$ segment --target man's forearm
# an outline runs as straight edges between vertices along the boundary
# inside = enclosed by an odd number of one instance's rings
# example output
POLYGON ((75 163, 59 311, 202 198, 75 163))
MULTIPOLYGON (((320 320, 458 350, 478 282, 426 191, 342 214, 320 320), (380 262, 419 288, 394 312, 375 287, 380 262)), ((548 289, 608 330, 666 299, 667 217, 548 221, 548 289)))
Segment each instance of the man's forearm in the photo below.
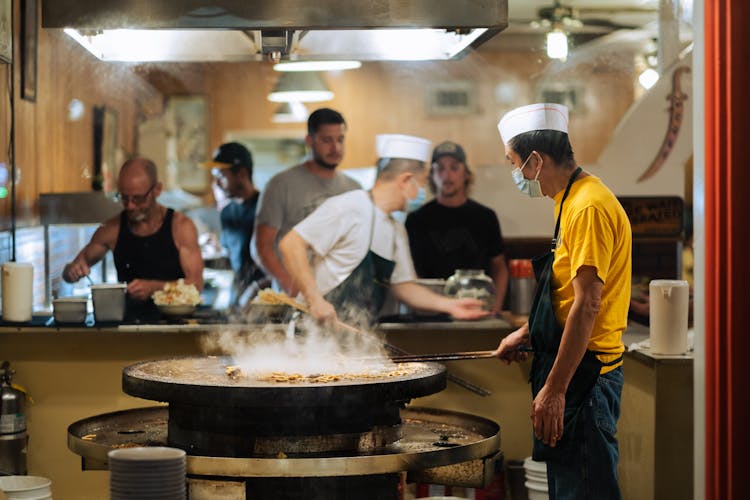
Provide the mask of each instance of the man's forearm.
POLYGON ((509 274, 504 255, 501 255, 492 259, 491 267, 492 278, 496 288, 495 307, 496 311, 500 312, 504 304, 508 286, 509 274))
POLYGON ((275 249, 275 243, 279 232, 276 228, 263 224, 258 224, 255 229, 254 239, 254 245, 260 265, 266 273, 274 278, 285 290, 289 292, 293 290, 292 281, 290 276, 275 249))
POLYGON ((449 308, 449 303, 447 298, 431 291, 427 288, 420 285, 413 281, 409 281, 391 285, 391 290, 394 296, 400 301, 405 303, 413 308, 439 312, 448 312, 449 308))
POLYGON ((285 272, 290 276, 291 286, 299 289, 309 303, 322 297, 317 286, 312 270, 308 260, 307 249, 307 243, 296 231, 292 230, 283 237, 279 244, 279 249, 284 260, 285 272))
POLYGON ((567 318, 557 356, 547 379, 546 384, 556 391, 565 392, 572 377, 579 365, 587 349, 596 316, 583 310, 584 308, 574 303, 567 318))

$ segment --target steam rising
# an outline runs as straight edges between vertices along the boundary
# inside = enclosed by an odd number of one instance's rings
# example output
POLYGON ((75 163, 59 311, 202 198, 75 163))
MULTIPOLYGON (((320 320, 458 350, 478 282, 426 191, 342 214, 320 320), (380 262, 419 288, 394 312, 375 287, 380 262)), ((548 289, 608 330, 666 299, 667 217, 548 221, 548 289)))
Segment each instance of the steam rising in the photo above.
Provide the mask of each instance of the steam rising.
POLYGON ((202 348, 207 352, 219 350, 232 357, 234 365, 238 366, 244 374, 252 376, 267 375, 274 372, 297 374, 308 376, 322 374, 366 373, 380 371, 393 365, 383 347, 382 337, 374 333, 357 333, 320 326, 309 318, 304 318, 299 321, 301 333, 288 334, 278 327, 267 326, 258 330, 245 332, 227 331, 219 332, 206 336, 202 340, 202 348))

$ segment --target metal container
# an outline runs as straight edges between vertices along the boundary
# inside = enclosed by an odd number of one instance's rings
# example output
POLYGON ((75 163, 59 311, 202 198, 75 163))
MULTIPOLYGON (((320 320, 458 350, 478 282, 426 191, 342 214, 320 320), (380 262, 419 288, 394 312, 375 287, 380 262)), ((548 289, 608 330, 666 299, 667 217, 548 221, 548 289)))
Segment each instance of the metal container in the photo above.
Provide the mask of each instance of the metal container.
POLYGON ((114 321, 122 321, 125 315, 126 297, 126 290, 127 286, 125 283, 107 284, 91 285, 95 322, 114 321))
POLYGON ((510 279, 509 283, 510 303, 511 313, 515 315, 527 315, 530 313, 536 287, 536 282, 532 262, 530 259, 511 259, 509 263, 510 279))
POLYGON ((66 297, 53 300, 53 314, 55 323, 84 323, 86 318, 87 310, 87 299, 79 297, 66 297))
POLYGON ((0 475, 27 474, 27 452, 28 436, 26 430, 25 405, 25 394, 11 385, 13 372, 8 361, 4 361, 0 367, 0 475))
POLYGON ((510 303, 511 313, 515 315, 528 315, 530 312, 536 286, 536 282, 534 278, 510 278, 510 303))

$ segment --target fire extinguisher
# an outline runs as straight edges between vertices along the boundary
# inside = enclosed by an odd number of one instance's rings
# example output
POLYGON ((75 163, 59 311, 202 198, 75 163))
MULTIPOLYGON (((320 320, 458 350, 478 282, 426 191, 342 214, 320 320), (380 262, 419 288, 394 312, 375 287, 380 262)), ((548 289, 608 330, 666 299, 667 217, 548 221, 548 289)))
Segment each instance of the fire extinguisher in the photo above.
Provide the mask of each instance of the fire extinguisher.
POLYGON ((12 377, 15 372, 11 369, 9 361, 3 361, 0 367, 0 474, 17 475, 27 475, 27 452, 28 438, 26 426, 25 405, 25 393, 12 385, 12 377))

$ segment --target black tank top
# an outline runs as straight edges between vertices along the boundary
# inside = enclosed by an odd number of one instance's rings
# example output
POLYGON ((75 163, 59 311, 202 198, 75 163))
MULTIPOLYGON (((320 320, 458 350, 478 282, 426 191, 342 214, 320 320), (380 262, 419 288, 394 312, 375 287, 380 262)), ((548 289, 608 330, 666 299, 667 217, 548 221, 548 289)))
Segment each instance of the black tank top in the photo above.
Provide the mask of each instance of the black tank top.
POLYGON ((185 276, 180 264, 178 251, 172 235, 172 223, 174 210, 169 207, 159 230, 150 236, 137 236, 130 231, 124 210, 121 214, 119 234, 114 250, 113 255, 119 282, 128 282, 134 279, 151 279, 167 281, 174 281, 185 276))

